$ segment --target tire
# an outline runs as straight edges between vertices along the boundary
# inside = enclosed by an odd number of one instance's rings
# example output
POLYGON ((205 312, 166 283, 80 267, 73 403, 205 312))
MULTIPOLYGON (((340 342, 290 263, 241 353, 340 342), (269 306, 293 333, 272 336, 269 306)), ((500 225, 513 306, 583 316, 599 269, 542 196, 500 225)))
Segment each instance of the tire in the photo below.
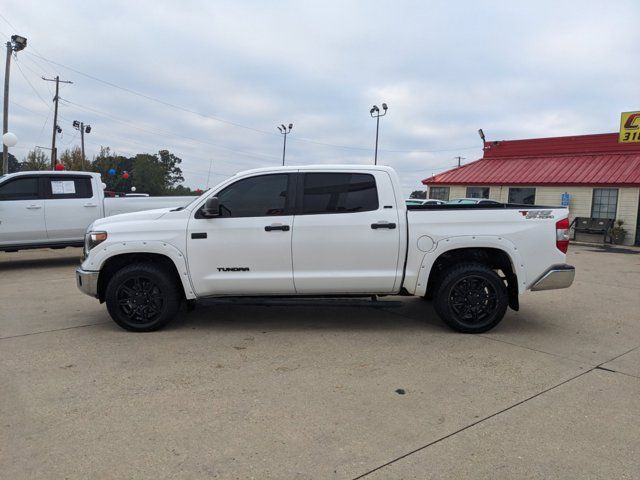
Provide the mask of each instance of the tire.
POLYGON ((175 315, 180 307, 181 299, 181 293, 173 276, 160 267, 151 263, 136 263, 122 268, 114 274, 108 283, 105 294, 105 299, 108 311, 113 320, 121 327, 127 330, 137 332, 146 332, 158 330, 165 326, 175 315))
POLYGON ((505 283, 492 269, 485 265, 476 263, 464 263, 449 268, 442 276, 434 298, 434 307, 439 316, 450 328, 463 333, 480 333, 488 331, 497 325, 504 317, 508 304, 508 293, 505 283))

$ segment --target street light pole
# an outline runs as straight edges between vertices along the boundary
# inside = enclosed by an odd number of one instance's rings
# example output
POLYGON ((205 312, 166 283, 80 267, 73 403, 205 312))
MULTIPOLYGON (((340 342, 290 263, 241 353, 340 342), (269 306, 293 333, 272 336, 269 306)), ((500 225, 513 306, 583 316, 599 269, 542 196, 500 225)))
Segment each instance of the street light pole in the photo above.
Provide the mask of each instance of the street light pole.
MULTIPOLYGON (((3 124, 3 135, 8 132, 8 112, 9 90, 10 66, 11 56, 13 52, 17 52, 23 50, 27 44, 27 39, 18 35, 12 35, 11 40, 6 43, 6 60, 4 84, 3 124)), ((3 154, 2 158, 3 162, 2 173, 7 175, 8 171, 8 147, 3 143, 3 154)))
POLYGON ((285 165, 286 143, 287 136, 291 131, 293 127, 293 123, 290 123, 287 128, 284 124, 282 124, 277 127, 281 134, 285 135, 284 136, 283 150, 282 163, 283 167, 285 165))
POLYGON ((374 165, 377 165, 378 142, 379 134, 379 127, 380 117, 386 115, 388 108, 386 103, 382 103, 383 114, 381 113, 379 108, 376 104, 370 109, 370 113, 371 117, 376 119, 376 129, 375 146, 374 161, 374 165))
POLYGON ((86 160, 85 156, 84 135, 86 133, 91 133, 91 125, 86 125, 82 122, 76 121, 73 122, 73 126, 75 129, 80 131, 81 137, 81 169, 84 170, 85 168, 85 164, 86 160))

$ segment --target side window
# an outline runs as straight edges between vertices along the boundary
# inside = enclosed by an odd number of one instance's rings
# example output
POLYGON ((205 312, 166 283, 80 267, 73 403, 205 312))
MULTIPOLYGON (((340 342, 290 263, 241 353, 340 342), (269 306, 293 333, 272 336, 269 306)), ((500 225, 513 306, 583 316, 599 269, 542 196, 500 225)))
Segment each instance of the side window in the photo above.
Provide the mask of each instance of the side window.
POLYGON ((289 174, 274 174, 252 177, 240 180, 222 190, 217 196, 221 206, 221 217, 256 217, 284 215, 288 214, 287 201, 289 174))
POLYGON ((377 210, 379 205, 376 185, 374 175, 357 173, 305 173, 304 180, 301 214, 351 213, 377 210))
POLYGON ((46 186, 45 190, 48 198, 55 199, 86 198, 91 198, 93 195, 91 177, 81 177, 59 176, 60 177, 50 176, 52 177, 47 177, 45 182, 46 186))
POLYGON ((490 192, 490 187, 466 187, 466 198, 477 198, 488 199, 490 192))
POLYGON ((29 176, 8 181, 0 185, 0 201, 19 200, 29 200, 38 199, 39 197, 38 189, 39 177, 33 176, 29 176))
POLYGON ((535 196, 536 188, 530 188, 510 187, 508 194, 508 203, 525 204, 535 205, 535 196))
POLYGON ((593 188, 593 194, 591 216, 593 218, 600 218, 615 219, 617 211, 618 189, 598 188, 593 188))
POLYGON ((450 191, 449 187, 429 187, 429 199, 435 199, 445 201, 449 200, 450 191))

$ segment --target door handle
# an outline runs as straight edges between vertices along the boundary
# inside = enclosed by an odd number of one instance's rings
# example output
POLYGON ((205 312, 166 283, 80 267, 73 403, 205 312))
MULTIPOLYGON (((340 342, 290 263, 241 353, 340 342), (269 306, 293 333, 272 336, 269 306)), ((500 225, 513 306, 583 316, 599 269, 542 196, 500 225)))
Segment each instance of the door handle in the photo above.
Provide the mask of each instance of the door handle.
POLYGON ((40 209, 43 207, 40 205, 33 204, 28 206, 25 208, 34 210, 36 209, 40 209))
POLYGON ((97 204, 93 203, 86 203, 82 206, 87 207, 97 207, 97 204))
POLYGON ((385 222, 377 222, 379 223, 375 223, 371 224, 371 228, 375 230, 376 229, 380 229, 384 228, 389 229, 393 229, 397 228, 395 223, 385 222))
POLYGON ((281 231, 289 231, 291 226, 287 225, 273 224, 264 227, 265 231, 269 232, 278 230, 281 231))

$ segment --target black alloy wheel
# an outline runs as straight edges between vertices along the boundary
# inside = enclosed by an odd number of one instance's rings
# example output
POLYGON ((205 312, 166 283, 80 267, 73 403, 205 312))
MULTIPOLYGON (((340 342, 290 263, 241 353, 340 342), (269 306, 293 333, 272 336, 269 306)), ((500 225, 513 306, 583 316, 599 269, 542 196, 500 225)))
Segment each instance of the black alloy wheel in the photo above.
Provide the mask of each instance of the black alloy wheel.
POLYGON ((488 331, 497 325, 504 317, 508 303, 508 293, 504 280, 492 269, 486 265, 474 263, 463 263, 449 268, 442 276, 434 298, 434 308, 443 321, 450 327, 458 331, 466 333, 480 333, 488 331))
POLYGON ((116 292, 116 296, 119 308, 122 314, 126 316, 131 323, 144 324, 151 322, 160 315, 164 301, 160 289, 149 277, 140 275, 130 278, 118 286, 116 292))
POLYGON ((119 270, 112 276, 107 285, 105 295, 105 299, 110 316, 121 327, 131 331, 142 332, 158 330, 167 324, 176 315, 182 299, 182 294, 175 276, 168 272, 160 265, 150 262, 131 264, 119 270))

